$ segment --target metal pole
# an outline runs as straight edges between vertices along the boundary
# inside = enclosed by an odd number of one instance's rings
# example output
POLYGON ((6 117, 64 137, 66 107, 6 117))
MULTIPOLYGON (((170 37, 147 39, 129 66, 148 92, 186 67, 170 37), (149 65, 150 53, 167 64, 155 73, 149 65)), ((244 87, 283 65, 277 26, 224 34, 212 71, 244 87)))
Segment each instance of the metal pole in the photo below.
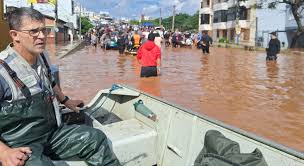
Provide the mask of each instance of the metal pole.
POLYGON ((59 28, 57 27, 58 15, 58 0, 55 0, 55 16, 54 27, 58 30, 55 30, 55 41, 55 45, 58 41, 58 32, 56 32, 57 31, 59 31, 59 28))
POLYGON ((159 24, 161 27, 162 23, 162 11, 160 7, 160 13, 159 24))
POLYGON ((255 47, 257 47, 258 43, 258 17, 256 17, 256 26, 255 39, 255 47))
MULTIPOLYGON (((239 27, 239 7, 240 3, 239 5, 239 0, 236 0, 237 4, 236 5, 236 26, 239 27)), ((237 34, 237 45, 239 45, 239 40, 240 34, 237 34)))
POLYGON ((175 22, 175 11, 176 5, 173 5, 173 13, 172 26, 172 30, 171 28, 172 32, 174 32, 174 28, 175 24, 174 26, 175 22))
POLYGON ((81 18, 82 7, 80 3, 80 7, 79 18, 79 30, 80 40, 81 38, 82 32, 81 34, 82 29, 81 18))

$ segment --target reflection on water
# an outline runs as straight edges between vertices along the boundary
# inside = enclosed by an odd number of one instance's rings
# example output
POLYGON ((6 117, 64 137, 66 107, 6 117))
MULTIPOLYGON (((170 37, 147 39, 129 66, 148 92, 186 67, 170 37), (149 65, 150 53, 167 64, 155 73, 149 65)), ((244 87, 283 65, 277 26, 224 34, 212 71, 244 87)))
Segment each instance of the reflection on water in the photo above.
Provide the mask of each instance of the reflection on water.
POLYGON ((58 62, 61 70, 62 86, 66 93, 74 98, 79 97, 83 98, 87 102, 101 89, 110 87, 112 83, 120 83, 129 85, 178 104, 197 112, 202 113, 227 123, 276 141, 299 150, 304 150, 304 132, 302 132, 304 125, 304 103, 302 102, 304 99, 304 57, 296 55, 280 56, 277 62, 265 62, 265 53, 248 52, 236 49, 212 48, 210 55, 203 55, 199 50, 193 49, 170 48, 162 50, 162 76, 153 78, 139 78, 140 68, 135 57, 131 56, 119 56, 118 51, 104 51, 99 48, 95 50, 90 48, 86 48, 58 62))

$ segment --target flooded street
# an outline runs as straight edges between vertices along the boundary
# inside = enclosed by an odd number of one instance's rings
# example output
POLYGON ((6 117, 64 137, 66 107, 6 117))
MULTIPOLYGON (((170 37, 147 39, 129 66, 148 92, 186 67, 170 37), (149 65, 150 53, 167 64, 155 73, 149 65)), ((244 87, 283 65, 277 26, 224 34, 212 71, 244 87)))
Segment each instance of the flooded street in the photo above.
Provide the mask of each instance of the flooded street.
POLYGON ((211 48, 211 55, 203 55, 200 50, 184 48, 163 48, 162 53, 162 61, 161 76, 153 78, 139 78, 140 68, 135 57, 131 56, 119 56, 118 51, 103 51, 102 49, 84 48, 74 54, 55 62, 60 66, 61 85, 65 93, 73 98, 81 98, 87 102, 94 97, 98 90, 106 88, 110 88, 113 83, 125 84, 162 98, 166 100, 221 121, 275 141, 298 150, 304 151, 304 102, 304 56, 296 55, 283 55, 279 57, 277 62, 265 63, 265 54, 234 49, 216 48, 211 48))

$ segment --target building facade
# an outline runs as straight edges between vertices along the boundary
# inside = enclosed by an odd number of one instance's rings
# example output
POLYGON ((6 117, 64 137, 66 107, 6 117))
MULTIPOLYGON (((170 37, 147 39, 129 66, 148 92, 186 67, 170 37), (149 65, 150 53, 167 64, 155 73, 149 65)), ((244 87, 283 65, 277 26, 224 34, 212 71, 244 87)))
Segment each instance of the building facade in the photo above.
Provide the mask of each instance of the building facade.
MULTIPOLYGON (((32 4, 33 8, 39 11, 43 14, 45 15, 46 21, 46 26, 49 30, 51 32, 48 36, 48 39, 47 39, 49 43, 54 43, 55 41, 55 29, 57 32, 57 42, 61 42, 70 41, 74 39, 75 33, 75 29, 77 29, 77 16, 74 12, 74 0, 57 0, 58 6, 57 11, 58 15, 58 19, 59 20, 55 21, 55 6, 52 4, 43 3, 41 4, 32 4)), ((12 10, 17 7, 31 7, 31 4, 28 4, 27 0, 4 0, 5 12, 12 10)))
POLYGON ((239 2, 239 9, 236 8, 238 1, 236 0, 202 0, 201 3, 199 26, 199 31, 208 31, 209 35, 212 36, 214 41, 218 41, 222 39, 228 40, 230 42, 237 43, 245 45, 254 45, 255 43, 256 16, 256 9, 251 6, 254 5, 253 0, 251 0, 244 2, 239 2), (239 22, 237 25, 236 15, 238 9, 239 11, 239 22))
POLYGON ((281 42, 282 48, 288 48, 291 42, 292 37, 294 34, 297 27, 289 8, 286 4, 280 4, 274 9, 269 9, 267 7, 257 7, 257 0, 249 0, 245 1, 233 0, 201 0, 199 20, 199 31, 207 31, 214 41, 218 41, 221 39, 227 40, 231 43, 236 43, 244 45, 262 47, 266 47, 270 38, 269 32, 276 31, 281 42), (237 10, 239 14, 239 22, 237 25, 237 10))

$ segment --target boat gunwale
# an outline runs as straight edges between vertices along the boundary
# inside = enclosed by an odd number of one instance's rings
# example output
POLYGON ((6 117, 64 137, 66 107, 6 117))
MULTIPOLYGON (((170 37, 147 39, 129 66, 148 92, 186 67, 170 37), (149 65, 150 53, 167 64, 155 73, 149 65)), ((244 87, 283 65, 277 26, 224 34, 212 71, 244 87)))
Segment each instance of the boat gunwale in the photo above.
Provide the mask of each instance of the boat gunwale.
POLYGON ((280 151, 282 151, 288 154, 298 158, 304 160, 304 153, 301 152, 271 140, 267 139, 263 137, 236 127, 225 123, 210 117, 204 114, 200 114, 189 109, 183 107, 179 105, 168 101, 162 98, 151 95, 145 92, 139 90, 127 85, 123 84, 118 84, 121 86, 135 91, 159 101, 165 104, 167 104, 173 107, 188 113, 195 116, 202 118, 202 119, 219 126, 231 131, 254 140, 263 144, 267 145, 280 151))

